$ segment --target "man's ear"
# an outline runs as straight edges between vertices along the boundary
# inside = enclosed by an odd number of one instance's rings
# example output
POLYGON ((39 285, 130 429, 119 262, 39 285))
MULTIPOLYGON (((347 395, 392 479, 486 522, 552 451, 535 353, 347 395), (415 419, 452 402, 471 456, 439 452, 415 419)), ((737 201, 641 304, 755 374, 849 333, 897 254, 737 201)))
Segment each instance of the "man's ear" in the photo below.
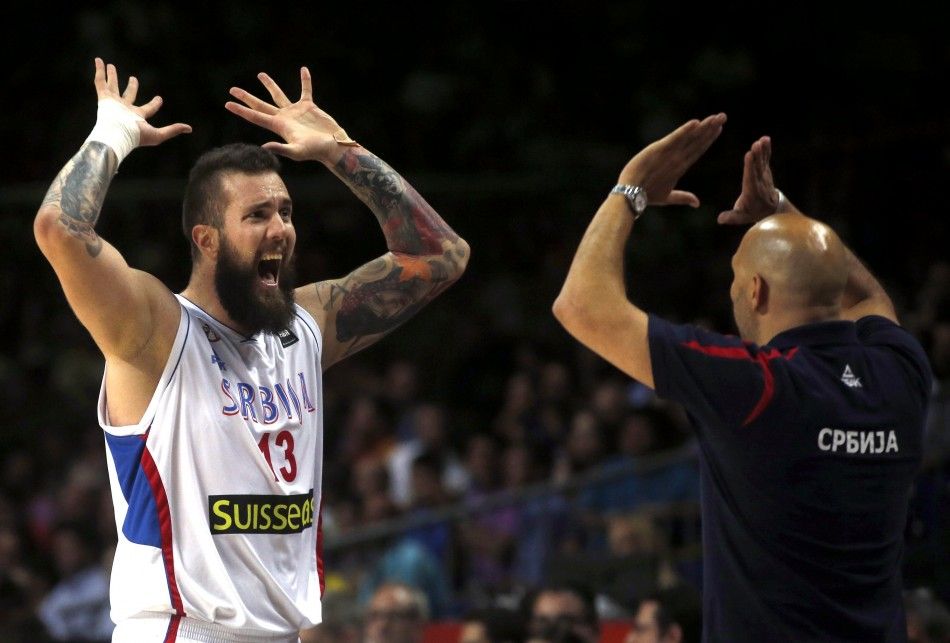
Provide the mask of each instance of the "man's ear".
POLYGON ((770 289, 768 283, 760 273, 755 273, 752 279, 752 309, 756 312, 762 314, 768 312, 770 289))
POLYGON ((199 250, 202 257, 213 261, 217 259, 220 241, 220 232, 215 226, 204 224, 198 224, 192 227, 192 241, 199 250))

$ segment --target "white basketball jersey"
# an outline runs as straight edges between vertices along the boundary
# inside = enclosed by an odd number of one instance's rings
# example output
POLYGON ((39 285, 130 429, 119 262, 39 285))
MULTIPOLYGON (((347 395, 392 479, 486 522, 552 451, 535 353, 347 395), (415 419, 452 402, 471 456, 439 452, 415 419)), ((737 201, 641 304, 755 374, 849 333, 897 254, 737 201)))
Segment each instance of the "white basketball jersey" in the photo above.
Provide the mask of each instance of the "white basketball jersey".
POLYGON ((164 372, 141 422, 134 426, 111 427, 107 414, 105 378, 99 398, 99 421, 104 431, 118 536, 111 586, 112 618, 116 623, 140 613, 173 613, 172 628, 183 615, 252 633, 292 633, 320 622, 323 581, 320 514, 323 446, 321 336, 315 320, 299 306, 289 328, 277 335, 260 334, 248 339, 218 322, 179 295, 182 310, 180 326, 164 372))

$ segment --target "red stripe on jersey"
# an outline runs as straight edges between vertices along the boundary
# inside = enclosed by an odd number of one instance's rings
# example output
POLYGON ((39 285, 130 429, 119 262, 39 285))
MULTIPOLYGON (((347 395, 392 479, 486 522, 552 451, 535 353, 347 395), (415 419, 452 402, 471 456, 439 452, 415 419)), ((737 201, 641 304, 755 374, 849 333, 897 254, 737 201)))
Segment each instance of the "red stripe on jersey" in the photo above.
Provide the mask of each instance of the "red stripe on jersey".
POLYGON ((321 493, 321 501, 319 506, 317 530, 317 542, 316 546, 317 568, 321 599, 324 597, 325 587, 324 566, 323 559, 323 542, 322 519, 322 512, 323 498, 321 493))
MULTIPOLYGON (((172 544, 172 534, 170 510, 165 489, 156 465, 147 447, 142 451, 141 464, 148 480, 155 500, 158 513, 162 553, 171 602, 177 616, 184 616, 183 605, 177 585, 175 574, 172 544)), ((174 627, 177 633, 177 620, 174 627)))
POLYGON ((172 615, 170 619, 168 628, 163 643, 174 643, 177 639, 177 634, 181 619, 180 615, 172 615))
POLYGON ((763 373, 764 384, 762 394, 752 410, 742 423, 743 427, 747 426, 762 414, 773 398, 775 390, 774 375, 769 364, 771 360, 781 358, 788 360, 794 356, 798 349, 794 347, 784 354, 774 348, 767 351, 758 352, 754 359, 746 347, 729 347, 700 345, 698 341, 693 340, 682 345, 688 348, 715 357, 744 360, 758 363, 763 373))

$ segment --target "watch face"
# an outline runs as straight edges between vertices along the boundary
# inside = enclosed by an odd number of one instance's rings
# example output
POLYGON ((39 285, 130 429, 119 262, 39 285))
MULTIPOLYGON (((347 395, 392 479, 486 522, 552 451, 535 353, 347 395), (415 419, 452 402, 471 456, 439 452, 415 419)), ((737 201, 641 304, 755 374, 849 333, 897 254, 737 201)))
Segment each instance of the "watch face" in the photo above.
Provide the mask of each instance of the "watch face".
POLYGON ((647 206, 647 199, 644 190, 641 189, 636 191, 635 195, 633 198, 633 204, 634 208, 637 213, 642 213, 647 206))

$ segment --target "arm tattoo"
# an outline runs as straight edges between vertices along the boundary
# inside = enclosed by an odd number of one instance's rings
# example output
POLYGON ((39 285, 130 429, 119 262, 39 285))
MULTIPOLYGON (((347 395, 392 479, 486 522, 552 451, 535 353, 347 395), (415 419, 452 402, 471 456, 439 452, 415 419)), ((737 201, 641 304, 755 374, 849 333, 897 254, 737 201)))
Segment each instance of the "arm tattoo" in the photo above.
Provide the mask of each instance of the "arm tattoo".
POLYGON ((362 148, 356 148, 345 151, 333 170, 374 213, 381 224, 389 248, 392 252, 413 255, 441 255, 443 250, 442 241, 455 241, 459 238, 455 233, 425 200, 396 172, 379 158, 362 148))
POLYGON ((335 322, 336 340, 342 344, 350 343, 343 352, 345 356, 357 351, 402 324, 453 283, 461 257, 453 251, 446 251, 442 255, 421 257, 392 254, 386 255, 370 262, 339 281, 331 283, 329 289, 318 290, 323 308, 329 312, 336 310, 335 322))
POLYGON ((43 201, 43 205, 55 205, 61 210, 59 222, 69 234, 84 242, 89 256, 96 257, 101 252, 102 242, 95 230, 107 190, 117 167, 116 156, 107 145, 99 142, 89 142, 66 165, 54 180, 43 201))

